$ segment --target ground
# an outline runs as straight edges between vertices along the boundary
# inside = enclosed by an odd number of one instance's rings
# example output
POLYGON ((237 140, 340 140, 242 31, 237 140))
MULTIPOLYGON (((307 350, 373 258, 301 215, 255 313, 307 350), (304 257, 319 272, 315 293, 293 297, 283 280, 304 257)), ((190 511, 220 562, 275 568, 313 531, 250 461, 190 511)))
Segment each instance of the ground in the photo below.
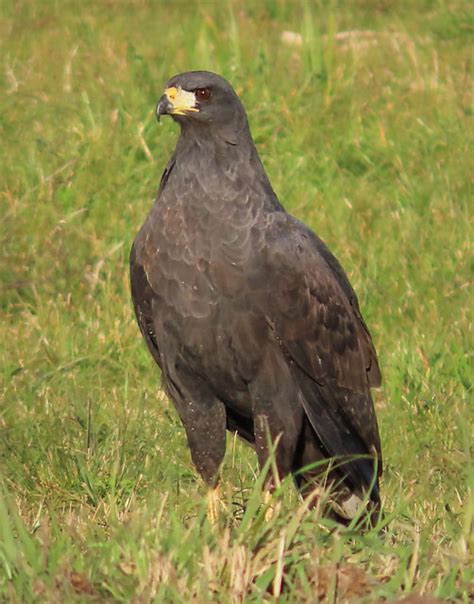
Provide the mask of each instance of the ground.
POLYGON ((0 9, 1 79, 0 112, 1 283, 0 534, 0 600, 15 602, 229 602, 296 601, 395 600, 414 593, 468 602, 473 479, 469 395, 469 204, 472 194, 472 25, 470 3, 457 0, 292 2, 285 0, 210 3, 88 2, 79 3, 5 1, 0 9), (231 80, 245 103, 255 140, 277 194, 288 210, 313 227, 337 255, 350 276, 379 353, 385 384, 375 395, 386 465, 382 488, 388 523, 384 536, 338 528, 301 506, 290 483, 281 485, 272 519, 266 522, 255 457, 245 445, 229 436, 222 486, 223 504, 218 528, 207 523, 205 490, 192 466, 180 421, 160 389, 159 375, 146 350, 133 317, 128 280, 129 246, 151 203, 163 168, 175 144, 178 128, 169 120, 155 121, 154 108, 169 75, 196 68, 215 70, 231 80))

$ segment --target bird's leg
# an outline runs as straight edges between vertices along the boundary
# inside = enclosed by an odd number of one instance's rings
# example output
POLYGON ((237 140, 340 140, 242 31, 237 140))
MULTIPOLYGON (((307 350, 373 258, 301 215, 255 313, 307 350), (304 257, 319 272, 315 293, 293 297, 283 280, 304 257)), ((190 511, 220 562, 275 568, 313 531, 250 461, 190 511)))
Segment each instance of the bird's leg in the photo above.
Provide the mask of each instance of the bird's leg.
POLYGON ((222 504, 219 497, 218 478, 219 469, 224 457, 226 441, 226 414, 224 404, 211 395, 206 384, 201 379, 181 369, 180 380, 180 386, 179 390, 173 384, 167 385, 186 431, 187 437, 192 459, 195 466, 208 488, 207 501, 207 516, 211 524, 216 525, 219 515, 219 508, 222 504), (190 394, 191 389, 193 389, 194 399, 190 394))
POLYGON ((218 522, 219 514, 219 509, 223 504, 220 497, 220 488, 218 484, 208 490, 207 497, 207 514, 208 520, 210 524, 215 526, 218 522))
POLYGON ((271 459, 269 473, 264 483, 262 498, 265 510, 264 518, 268 522, 278 515, 280 508, 279 502, 273 501, 273 496, 276 487, 280 486, 280 476, 279 472, 281 467, 277 466, 277 460, 278 442, 281 440, 282 432, 272 441, 267 420, 260 416, 257 420, 260 429, 256 433, 257 435, 256 440, 259 444, 260 455, 258 455, 262 469, 270 457, 271 459), (262 445, 263 433, 265 433, 266 439, 266 447, 262 445))
POLYGON ((278 516, 280 509, 280 502, 272 502, 272 497, 274 489, 270 487, 266 486, 263 493, 263 501, 265 508, 265 521, 270 522, 274 517, 278 516))
POLYGON ((265 357, 257 377, 250 387, 253 407, 255 448, 261 470, 268 470, 264 488, 263 501, 266 505, 265 519, 269 520, 279 508, 270 501, 274 490, 287 475, 291 474, 295 454, 303 423, 303 408, 295 396, 292 376, 279 347, 275 346, 267 348, 265 357))

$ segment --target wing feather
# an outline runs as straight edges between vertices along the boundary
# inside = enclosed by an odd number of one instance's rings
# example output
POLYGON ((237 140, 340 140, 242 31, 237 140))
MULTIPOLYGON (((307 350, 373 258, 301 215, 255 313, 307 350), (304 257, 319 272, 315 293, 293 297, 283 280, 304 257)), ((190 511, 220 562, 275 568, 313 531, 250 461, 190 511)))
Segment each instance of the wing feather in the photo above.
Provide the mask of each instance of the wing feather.
POLYGON ((381 474, 381 449, 377 423, 370 388, 381 381, 375 349, 368 330, 361 316, 356 296, 342 268, 323 243, 305 226, 286 214, 278 214, 268 227, 268 238, 266 250, 266 271, 269 276, 267 286, 270 293, 268 320, 279 342, 300 371, 306 413, 323 444, 331 455, 377 454, 378 474, 381 474), (341 433, 336 438, 338 427, 341 433))

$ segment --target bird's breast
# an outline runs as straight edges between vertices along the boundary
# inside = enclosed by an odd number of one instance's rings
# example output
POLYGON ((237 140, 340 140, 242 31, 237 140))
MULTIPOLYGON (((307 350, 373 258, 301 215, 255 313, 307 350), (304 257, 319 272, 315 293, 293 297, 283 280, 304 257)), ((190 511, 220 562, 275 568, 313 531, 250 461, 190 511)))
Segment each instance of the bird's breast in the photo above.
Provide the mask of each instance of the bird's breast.
POLYGON ((245 203, 222 207, 207 200, 197 203, 195 196, 191 199, 167 199, 165 194, 155 205, 143 227, 137 247, 137 254, 160 305, 174 310, 179 316, 203 318, 211 316, 217 306, 227 303, 241 291, 257 269, 260 250, 263 239, 257 217, 245 203))

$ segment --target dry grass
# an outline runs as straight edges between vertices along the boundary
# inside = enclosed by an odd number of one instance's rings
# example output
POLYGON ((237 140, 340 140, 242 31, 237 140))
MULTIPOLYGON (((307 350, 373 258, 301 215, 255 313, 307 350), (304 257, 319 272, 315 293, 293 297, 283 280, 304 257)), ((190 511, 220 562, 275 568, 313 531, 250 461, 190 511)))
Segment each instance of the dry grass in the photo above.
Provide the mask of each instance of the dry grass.
POLYGON ((0 115, 2 182, 1 336, 0 481, 0 599, 12 602, 306 602, 381 601, 430 602, 430 597, 467 602, 472 598, 472 410, 470 406, 470 211, 472 172, 472 67, 470 6, 463 2, 335 2, 331 4, 257 1, 212 4, 108 3, 65 4, 20 2, 1 5, 0 38, 2 46, 0 115), (222 483, 225 507, 218 530, 207 525, 204 492, 190 461, 183 430, 173 409, 159 389, 158 376, 140 338, 131 310, 127 263, 130 242, 151 203, 162 170, 177 137, 172 123, 156 126, 153 109, 165 81, 173 72, 206 67, 229 77, 244 98, 256 142, 277 193, 287 208, 318 231, 347 268, 380 353, 385 385, 376 395, 385 457, 383 489, 388 525, 384 535, 335 526, 299 503, 290 483, 281 485, 273 519, 266 521, 254 455, 230 436, 222 483))

